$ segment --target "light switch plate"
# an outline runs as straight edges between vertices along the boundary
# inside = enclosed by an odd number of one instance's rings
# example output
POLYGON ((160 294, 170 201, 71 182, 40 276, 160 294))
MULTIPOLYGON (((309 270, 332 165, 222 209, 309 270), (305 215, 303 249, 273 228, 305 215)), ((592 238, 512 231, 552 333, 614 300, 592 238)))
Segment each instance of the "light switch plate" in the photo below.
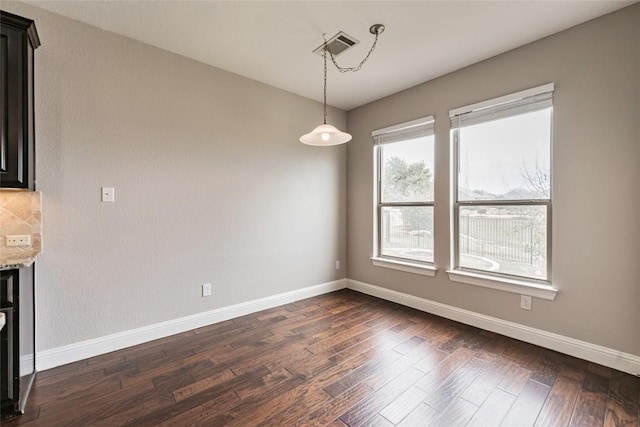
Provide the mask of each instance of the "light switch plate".
POLYGON ((102 202, 114 202, 115 200, 115 195, 114 188, 112 187, 102 187, 102 202))
POLYGON ((206 283, 202 285, 202 297, 212 296, 211 295, 211 283, 206 283))

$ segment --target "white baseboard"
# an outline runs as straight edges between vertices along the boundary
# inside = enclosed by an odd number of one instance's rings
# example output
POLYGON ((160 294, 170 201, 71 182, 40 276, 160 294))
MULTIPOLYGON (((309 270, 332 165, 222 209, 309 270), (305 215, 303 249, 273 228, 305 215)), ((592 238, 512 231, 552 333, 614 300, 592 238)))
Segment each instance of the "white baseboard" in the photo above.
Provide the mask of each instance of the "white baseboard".
POLYGON ((27 355, 24 355, 20 356, 20 377, 31 374, 33 371, 33 366, 34 356, 31 354, 27 355))
POLYGON ((442 317, 460 322, 543 347, 635 375, 640 375, 640 356, 622 352, 557 334, 488 316, 400 292, 353 280, 347 278, 347 287, 353 290, 410 307, 442 317))
POLYGON ((36 366, 38 371, 44 370, 140 344, 154 340, 216 323, 296 301, 342 289, 346 287, 346 278, 325 283, 267 297, 216 309, 209 311, 110 335, 38 352, 36 356, 36 366))
MULTIPOLYGON (((549 332, 477 313, 407 294, 349 279, 339 280, 221 308, 152 325, 43 351, 36 354, 36 368, 40 371, 118 350, 255 312, 341 289, 347 288, 446 318, 494 332, 635 375, 640 375, 640 356, 634 355, 549 332)), ((29 363, 20 363, 26 367, 29 363)))

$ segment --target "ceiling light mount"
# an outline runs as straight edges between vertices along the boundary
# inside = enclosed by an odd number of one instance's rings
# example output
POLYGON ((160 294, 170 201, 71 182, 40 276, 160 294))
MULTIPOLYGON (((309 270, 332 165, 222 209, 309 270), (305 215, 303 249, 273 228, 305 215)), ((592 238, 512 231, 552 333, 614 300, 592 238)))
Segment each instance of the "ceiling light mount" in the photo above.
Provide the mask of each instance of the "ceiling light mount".
POLYGON ((382 24, 374 24, 369 28, 369 32, 374 35, 378 35, 385 31, 385 26, 382 24))
POLYGON ((334 56, 355 45, 359 42, 352 38, 347 39, 346 33, 340 32, 328 41, 323 33, 324 42, 320 47, 314 50, 314 53, 320 53, 323 55, 324 69, 324 88, 323 97, 324 119, 323 124, 316 127, 311 132, 300 137, 301 142, 308 145, 319 146, 329 146, 342 144, 351 140, 352 136, 346 132, 342 132, 333 126, 327 123, 327 54, 328 52, 333 63, 340 72, 354 72, 359 71, 375 49, 379 36, 385 29, 384 25, 380 24, 374 24, 369 28, 369 32, 375 36, 373 43, 369 51, 363 60, 356 67, 340 67, 336 62, 334 56), (337 43, 334 50, 332 43, 337 43), (344 46, 339 45, 341 42, 344 46))

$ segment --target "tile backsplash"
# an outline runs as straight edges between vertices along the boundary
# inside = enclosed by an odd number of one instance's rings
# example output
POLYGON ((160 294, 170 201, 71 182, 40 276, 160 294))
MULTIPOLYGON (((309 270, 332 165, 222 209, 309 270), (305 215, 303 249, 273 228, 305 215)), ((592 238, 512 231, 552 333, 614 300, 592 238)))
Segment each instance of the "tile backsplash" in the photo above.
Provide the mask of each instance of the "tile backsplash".
POLYGON ((41 193, 32 191, 0 190, 0 267, 12 265, 28 265, 32 263, 35 256, 39 254, 42 248, 42 226, 41 193), (31 245, 27 246, 11 247, 6 247, 6 237, 12 235, 31 235, 31 245))

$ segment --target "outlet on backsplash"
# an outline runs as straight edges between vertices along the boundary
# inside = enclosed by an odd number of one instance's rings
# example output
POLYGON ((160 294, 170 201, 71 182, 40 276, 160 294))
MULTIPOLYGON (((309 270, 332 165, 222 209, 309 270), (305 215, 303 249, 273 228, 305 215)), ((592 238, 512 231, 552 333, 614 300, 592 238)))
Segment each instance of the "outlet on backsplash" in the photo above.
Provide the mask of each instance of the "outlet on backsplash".
POLYGON ((31 245, 31 236, 32 235, 29 234, 25 235, 8 235, 5 237, 6 241, 6 246, 9 247, 22 246, 22 247, 31 245))
POLYGON ((0 190, 0 267, 31 264, 36 255, 41 252, 42 244, 42 235, 41 192, 6 190, 0 190))

